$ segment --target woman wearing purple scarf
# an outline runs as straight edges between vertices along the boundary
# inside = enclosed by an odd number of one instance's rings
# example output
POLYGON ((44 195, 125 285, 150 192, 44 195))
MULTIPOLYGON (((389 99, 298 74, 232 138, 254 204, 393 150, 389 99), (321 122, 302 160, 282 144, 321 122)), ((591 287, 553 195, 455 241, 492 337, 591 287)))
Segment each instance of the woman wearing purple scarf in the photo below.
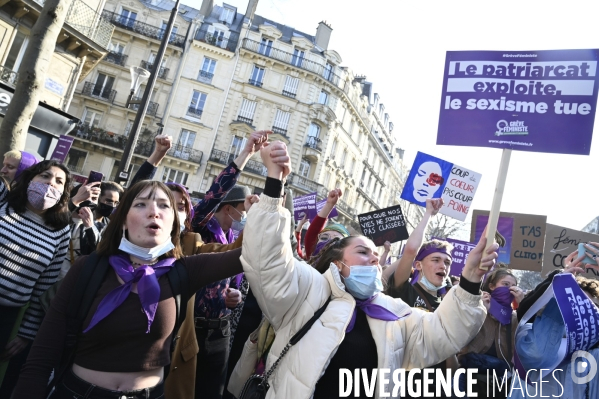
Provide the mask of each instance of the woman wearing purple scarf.
POLYGON ((33 155, 24 151, 13 150, 4 154, 4 158, 2 168, 0 171, 0 175, 6 179, 9 184, 14 180, 18 178, 24 170, 38 163, 37 158, 33 155))
MULTIPOLYGON (((97 249, 100 261, 107 258, 110 267, 97 291, 78 337, 72 366, 64 375, 52 397, 56 399, 79 397, 106 399, 128 398, 158 399, 164 397, 164 367, 170 363, 170 351, 176 316, 176 307, 167 272, 180 260, 188 275, 188 292, 192 292, 207 284, 242 272, 239 249, 217 254, 205 254, 183 257, 180 241, 180 222, 175 201, 170 189, 161 182, 145 180, 136 184, 128 190, 113 216, 97 249)), ((87 258, 82 256, 68 272, 46 315, 15 389, 14 398, 45 399, 46 387, 52 371, 63 352, 67 331, 66 316, 69 300, 87 258)))

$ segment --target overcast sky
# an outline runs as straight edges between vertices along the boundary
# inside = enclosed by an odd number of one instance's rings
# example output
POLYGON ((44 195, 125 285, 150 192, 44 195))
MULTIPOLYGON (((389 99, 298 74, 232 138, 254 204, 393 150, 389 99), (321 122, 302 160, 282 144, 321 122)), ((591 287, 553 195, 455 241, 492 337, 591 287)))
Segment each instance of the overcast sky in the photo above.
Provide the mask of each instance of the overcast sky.
MULTIPOLYGON (((475 1, 319 0, 260 0, 256 13, 314 36, 318 22, 325 19, 334 29, 329 47, 342 55, 342 65, 368 77, 379 94, 394 125, 398 145, 406 150, 405 162, 410 167, 418 150, 480 172, 483 176, 471 209, 490 209, 502 150, 471 147, 436 146, 436 138, 445 55, 447 50, 513 50, 590 49, 599 47, 599 35, 596 18, 597 2, 574 0, 560 4, 534 0, 475 1)), ((592 144, 590 157, 513 151, 501 210, 511 212, 546 215, 548 222, 579 230, 599 214, 599 149, 596 138, 592 144)), ((238 7, 239 12, 245 13, 248 0, 229 0, 225 3, 238 7)), ((181 0, 185 4, 199 9, 202 0, 181 0)))

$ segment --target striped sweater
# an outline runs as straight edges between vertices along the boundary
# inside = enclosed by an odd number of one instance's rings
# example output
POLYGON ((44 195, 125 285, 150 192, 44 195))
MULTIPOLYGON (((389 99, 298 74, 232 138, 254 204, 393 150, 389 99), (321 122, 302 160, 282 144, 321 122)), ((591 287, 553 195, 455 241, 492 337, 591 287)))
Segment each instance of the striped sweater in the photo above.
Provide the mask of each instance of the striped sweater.
POLYGON ((53 284, 57 281, 61 268, 62 263, 67 253, 69 241, 69 225, 59 230, 55 230, 45 225, 42 217, 28 210, 22 214, 18 214, 7 203, 8 190, 0 178, 0 306, 19 307, 30 303, 22 321, 18 334, 22 338, 33 340, 41 324, 44 314, 39 302, 39 297, 53 284))

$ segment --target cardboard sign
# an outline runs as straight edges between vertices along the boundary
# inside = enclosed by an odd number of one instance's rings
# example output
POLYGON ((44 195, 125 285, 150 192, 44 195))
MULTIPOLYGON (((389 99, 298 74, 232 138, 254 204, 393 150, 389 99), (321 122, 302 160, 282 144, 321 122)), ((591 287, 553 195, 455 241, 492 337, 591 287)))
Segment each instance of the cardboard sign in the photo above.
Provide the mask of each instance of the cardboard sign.
POLYGON ((64 163, 66 159, 68 153, 72 145, 74 140, 74 136, 61 135, 52 154, 51 159, 59 162, 64 163))
MULTIPOLYGON (((506 242, 504 246, 499 248, 498 253, 499 256, 497 262, 508 264, 510 264, 511 247, 513 230, 514 228, 514 219, 509 217, 500 217, 498 221, 497 231, 505 238, 506 242)), ((475 233, 473 242, 478 242, 480 239, 484 230, 488 223, 489 215, 477 215, 476 220, 475 233)))
MULTIPOLYGON (((326 203, 327 199, 326 198, 322 200, 317 202, 316 203, 316 214, 323 208, 326 203)), ((328 217, 330 218, 337 217, 338 215, 338 211, 337 213, 336 207, 333 207, 328 217)), ((311 221, 313 219, 312 217, 311 221)))
POLYGON ((471 250, 475 248, 476 244, 464 241, 457 240, 450 238, 440 239, 445 240, 453 245, 452 256, 452 261, 450 270, 449 274, 453 276, 460 276, 465 264, 466 259, 471 250))
POLYGON ((481 174, 424 153, 418 152, 401 194, 401 198, 424 207, 426 206, 426 199, 435 198, 442 198, 445 202, 439 213, 464 221, 468 213, 477 188, 481 178, 481 174))
POLYGON ((297 197, 293 199, 294 217, 296 221, 302 220, 305 215, 308 219, 311 220, 315 217, 317 213, 316 208, 316 194, 315 192, 303 196, 297 197))
POLYGON ((404 216, 400 206, 396 205, 391 207, 359 215, 358 218, 363 234, 368 237, 374 242, 376 246, 382 246, 386 240, 392 243, 406 239, 409 237, 404 216))
MULTIPOLYGON (((501 212, 500 215, 500 223, 497 230, 504 236, 509 243, 509 262, 505 262, 513 269, 535 271, 541 272, 544 249, 546 222, 546 216, 501 212), (500 227, 502 218, 509 218, 513 219, 513 228, 510 236, 506 236, 500 227), (511 243, 507 240, 511 237, 511 243)), ((474 210, 472 219, 471 242, 477 242, 480 237, 488 219, 489 211, 474 210), (482 215, 488 218, 478 217, 482 215)))
MULTIPOLYGON (((599 242, 599 235, 593 234, 571 229, 564 227, 551 224, 546 224, 545 242, 542 269, 542 276, 545 277, 553 271, 565 268, 564 262, 565 258, 572 252, 577 251, 577 247, 579 243, 594 242, 599 242)), ((589 278, 599 279, 599 272, 589 268, 583 276, 589 278)))
POLYGON ((531 51, 447 51, 437 139, 437 144, 444 145, 474 146, 511 149, 525 151, 588 155, 590 151, 599 84, 598 71, 599 50, 531 51))

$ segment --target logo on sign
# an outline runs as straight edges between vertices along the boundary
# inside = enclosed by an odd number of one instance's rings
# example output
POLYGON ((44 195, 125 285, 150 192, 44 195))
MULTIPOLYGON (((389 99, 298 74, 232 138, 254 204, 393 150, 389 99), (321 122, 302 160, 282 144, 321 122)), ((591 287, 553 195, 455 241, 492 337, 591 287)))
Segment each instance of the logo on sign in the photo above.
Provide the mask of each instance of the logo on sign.
POLYGON ((504 120, 499 120, 496 125, 498 130, 495 133, 496 136, 513 135, 527 135, 529 134, 528 130, 528 126, 524 125, 524 121, 514 121, 508 122, 504 120))

